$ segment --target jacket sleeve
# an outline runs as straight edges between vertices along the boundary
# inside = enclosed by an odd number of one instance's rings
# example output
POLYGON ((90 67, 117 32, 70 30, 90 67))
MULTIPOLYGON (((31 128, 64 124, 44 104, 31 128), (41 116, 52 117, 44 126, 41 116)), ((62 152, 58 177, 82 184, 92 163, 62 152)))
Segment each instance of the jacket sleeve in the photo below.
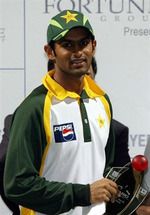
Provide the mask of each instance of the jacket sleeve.
POLYGON ((69 183, 69 184, 58 182, 52 181, 48 181, 44 178, 39 175, 40 168, 43 155, 46 144, 46 137, 42 121, 42 110, 40 114, 37 110, 25 111, 33 108, 31 107, 27 107, 24 109, 20 107, 15 113, 13 118, 12 123, 10 134, 10 139, 7 153, 5 169, 4 174, 4 185, 5 193, 8 198, 16 203, 25 207, 41 213, 54 215, 55 214, 59 214, 68 211, 73 208, 77 206, 86 206, 90 205, 90 196, 89 185, 73 184, 69 183))
POLYGON ((106 158, 106 162, 104 171, 104 175, 103 173, 104 177, 105 177, 111 168, 113 164, 114 160, 115 148, 115 139, 114 130, 112 118, 112 108, 111 103, 107 94, 105 94, 105 97, 109 105, 111 115, 110 122, 110 129, 108 138, 106 147, 105 148, 106 158))

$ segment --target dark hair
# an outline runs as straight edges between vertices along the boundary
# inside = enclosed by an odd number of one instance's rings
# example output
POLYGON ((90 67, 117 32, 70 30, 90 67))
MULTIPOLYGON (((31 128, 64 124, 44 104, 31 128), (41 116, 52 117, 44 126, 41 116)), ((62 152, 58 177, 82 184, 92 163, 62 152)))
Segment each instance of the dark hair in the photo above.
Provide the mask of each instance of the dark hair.
POLYGON ((51 46, 51 47, 54 51, 54 43, 55 43, 52 39, 51 42, 47 45, 51 46))
POLYGON ((55 69, 54 68, 54 61, 49 59, 48 62, 48 71, 55 69))
POLYGON ((94 75, 94 77, 97 73, 97 63, 95 57, 93 55, 91 63, 94 75))
POLYGON ((56 57, 55 46, 55 41, 52 40, 48 45, 51 47, 54 52, 54 53, 56 57))

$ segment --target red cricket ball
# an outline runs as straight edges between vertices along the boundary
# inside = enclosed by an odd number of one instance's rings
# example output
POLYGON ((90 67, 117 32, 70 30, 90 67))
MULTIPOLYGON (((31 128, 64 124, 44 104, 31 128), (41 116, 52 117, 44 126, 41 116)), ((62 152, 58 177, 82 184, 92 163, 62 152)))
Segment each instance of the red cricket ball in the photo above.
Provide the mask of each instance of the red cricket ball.
POLYGON ((139 171, 144 171, 148 166, 148 159, 143 155, 136 155, 132 160, 132 166, 134 170, 139 171))

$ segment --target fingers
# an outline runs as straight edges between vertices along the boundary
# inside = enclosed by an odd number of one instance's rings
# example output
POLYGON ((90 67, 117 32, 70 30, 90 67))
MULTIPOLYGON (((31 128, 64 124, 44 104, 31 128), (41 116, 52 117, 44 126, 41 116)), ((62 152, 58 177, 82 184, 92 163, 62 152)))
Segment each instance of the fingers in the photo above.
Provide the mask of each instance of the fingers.
POLYGON ((107 178, 108 182, 108 186, 106 186, 106 188, 108 191, 110 195, 109 199, 113 204, 115 201, 115 197, 117 197, 115 196, 120 197, 120 192, 119 191, 116 183, 108 179, 107 178))
POLYGON ((136 214, 139 215, 149 215, 150 213, 150 206, 147 206, 143 205, 141 206, 136 210, 136 214))
POLYGON ((109 201, 113 202, 115 201, 115 197, 118 196, 118 197, 120 196, 117 185, 116 183, 106 178, 102 179, 98 181, 97 181, 90 185, 90 197, 91 203, 98 203, 103 201, 107 202, 109 201))
POLYGON ((109 181, 110 187, 109 191, 111 194, 111 196, 110 200, 113 204, 115 201, 115 197, 117 197, 115 196, 120 197, 120 193, 118 189, 118 187, 116 183, 112 181, 109 181))

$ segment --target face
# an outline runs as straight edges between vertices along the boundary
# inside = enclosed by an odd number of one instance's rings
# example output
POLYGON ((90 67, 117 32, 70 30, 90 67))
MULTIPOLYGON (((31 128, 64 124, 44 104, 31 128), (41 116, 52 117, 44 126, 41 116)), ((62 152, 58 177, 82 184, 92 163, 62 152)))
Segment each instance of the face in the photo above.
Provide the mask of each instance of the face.
POLYGON ((88 74, 90 78, 94 80, 95 79, 95 75, 93 71, 92 65, 90 65, 90 67, 88 71, 88 74))
POLYGON ((48 57, 55 61, 55 72, 60 73, 61 73, 61 75, 81 76, 85 74, 88 74, 88 70, 91 64, 91 59, 95 52, 96 42, 95 40, 92 44, 92 41, 89 33, 86 29, 82 28, 76 28, 71 30, 60 40, 55 42, 55 54, 51 49, 48 57))

